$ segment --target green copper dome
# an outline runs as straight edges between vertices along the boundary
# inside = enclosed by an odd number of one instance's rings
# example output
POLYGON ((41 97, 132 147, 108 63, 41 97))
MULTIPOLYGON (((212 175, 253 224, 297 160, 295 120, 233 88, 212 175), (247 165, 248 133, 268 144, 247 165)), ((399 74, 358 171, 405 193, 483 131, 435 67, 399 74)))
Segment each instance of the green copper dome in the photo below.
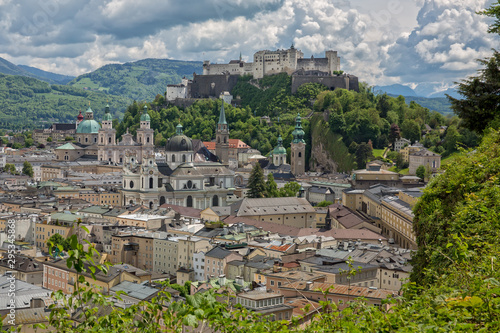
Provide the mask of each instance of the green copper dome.
POLYGON ((140 118, 141 123, 143 121, 151 121, 149 114, 147 112, 147 107, 145 104, 144 109, 144 111, 140 118))
POLYGON ((105 112, 105 114, 103 118, 104 121, 112 121, 112 117, 109 111, 109 105, 106 105, 105 112))
POLYGON ((93 133, 97 133, 100 128, 100 124, 96 121, 92 119, 88 119, 83 121, 78 125, 76 133, 87 134, 93 133))
POLYGON ((283 146, 283 141, 281 135, 278 138, 278 144, 274 149, 272 153, 274 155, 286 154, 286 150, 283 146))

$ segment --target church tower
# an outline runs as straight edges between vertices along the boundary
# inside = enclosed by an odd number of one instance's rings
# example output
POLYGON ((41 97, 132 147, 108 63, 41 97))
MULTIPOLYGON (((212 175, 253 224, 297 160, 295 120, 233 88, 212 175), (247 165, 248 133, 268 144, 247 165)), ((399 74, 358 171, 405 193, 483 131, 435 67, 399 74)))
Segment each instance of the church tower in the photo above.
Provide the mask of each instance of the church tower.
POLYGON ((106 105, 105 112, 105 114, 102 121, 102 127, 99 131, 99 136, 98 145, 111 146, 116 144, 116 130, 112 128, 112 117, 109 110, 109 105, 106 105))
POLYGON ((298 114, 296 118, 296 125, 294 131, 292 132, 293 140, 291 144, 291 172, 295 175, 301 175, 305 173, 305 145, 304 136, 305 134, 302 128, 300 114, 298 114))
POLYGON ((222 164, 228 164, 229 156, 229 131, 228 126, 225 115, 224 108, 224 100, 222 102, 219 119, 216 130, 216 154, 222 164))
POLYGON ((147 104, 146 106, 145 104, 143 113, 140 118, 140 127, 137 131, 137 142, 142 145, 145 146, 152 146, 153 144, 153 140, 154 132, 150 127, 150 121, 151 121, 150 117, 148 113, 147 104))
POLYGON ((148 112, 147 105, 145 105, 143 113, 140 118, 140 127, 137 131, 137 141, 141 146, 141 148, 137 150, 137 160, 140 164, 142 161, 144 156, 149 156, 154 154, 154 130, 150 128, 150 124, 151 120, 148 112))
POLYGON ((117 162, 117 158, 116 153, 113 148, 116 144, 116 130, 112 128, 112 117, 109 111, 109 105, 106 105, 105 112, 102 122, 102 127, 98 131, 98 157, 100 161, 108 161, 113 163, 117 162))
POLYGON ((284 164, 286 164, 286 150, 283 146, 283 141, 281 135, 279 135, 278 139, 278 143, 277 145, 272 152, 272 162, 276 167, 280 166, 284 164))

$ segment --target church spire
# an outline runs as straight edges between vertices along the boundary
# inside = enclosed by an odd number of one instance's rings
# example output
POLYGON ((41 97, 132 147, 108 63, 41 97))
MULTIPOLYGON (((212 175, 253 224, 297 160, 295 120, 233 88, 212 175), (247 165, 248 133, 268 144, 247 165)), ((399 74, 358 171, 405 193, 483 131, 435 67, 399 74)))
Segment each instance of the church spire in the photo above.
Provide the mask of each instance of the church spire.
POLYGON ((220 113, 219 120, 218 124, 221 125, 227 125, 224 109, 224 101, 222 101, 222 103, 220 113))

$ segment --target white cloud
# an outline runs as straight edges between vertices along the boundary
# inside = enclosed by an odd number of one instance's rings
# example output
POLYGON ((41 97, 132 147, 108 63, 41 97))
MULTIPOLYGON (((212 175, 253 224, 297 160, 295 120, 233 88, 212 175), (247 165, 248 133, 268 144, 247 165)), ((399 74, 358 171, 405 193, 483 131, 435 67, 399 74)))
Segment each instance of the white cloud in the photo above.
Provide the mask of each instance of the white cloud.
POLYGON ((333 49, 340 53, 342 69, 372 84, 455 81, 478 67, 473 59, 487 56, 495 44, 495 38, 487 33, 487 21, 474 13, 488 5, 486 0, 214 0, 157 1, 153 0, 90 0, 79 2, 64 0, 28 0, 17 3, 5 0, 0 0, 0 43, 4 57, 13 62, 27 64, 59 73, 78 75, 109 63, 131 61, 149 57, 222 62, 237 58, 241 52, 244 59, 251 61, 254 52, 263 49, 287 48, 293 43, 304 52, 305 56, 324 56, 324 50, 333 49))

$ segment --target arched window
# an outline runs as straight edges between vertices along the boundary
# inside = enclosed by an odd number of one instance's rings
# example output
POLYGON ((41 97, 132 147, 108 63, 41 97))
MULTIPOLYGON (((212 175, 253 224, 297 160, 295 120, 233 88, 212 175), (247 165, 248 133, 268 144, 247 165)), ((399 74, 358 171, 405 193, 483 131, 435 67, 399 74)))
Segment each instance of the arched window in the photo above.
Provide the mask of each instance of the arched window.
POLYGON ((224 137, 224 143, 227 143, 227 137, 224 137))
POLYGON ((298 154, 299 159, 301 156, 302 158, 302 155, 300 151, 298 154))
POLYGON ((186 206, 189 207, 193 207, 193 200, 192 196, 188 196, 187 198, 187 202, 186 206))
POLYGON ((132 181, 130 181, 129 186, 130 184, 130 188, 134 188, 134 182, 132 181))
POLYGON ((172 154, 172 162, 175 162, 175 156, 176 155, 172 154))
POLYGON ((220 137, 217 138, 218 143, 220 143, 220 137))
POLYGON ((150 138, 148 136, 147 138, 147 143, 151 142, 150 141, 150 138))
POLYGON ((103 142, 103 137, 101 137, 101 145, 103 142))
POLYGON ((186 156, 184 153, 182 156, 182 162, 186 162, 186 156))
POLYGON ((88 138, 86 136, 85 141, 86 142, 88 142, 88 138))
POLYGON ((111 143, 112 141, 110 136, 108 139, 108 143, 111 143))
POLYGON ((151 200, 149 204, 149 209, 153 209, 153 203, 151 200))
POLYGON ((218 206, 219 204, 219 199, 217 195, 214 195, 212 199, 212 206, 218 206))
POLYGON ((95 144, 97 142, 97 138, 95 136, 94 141, 95 144))
POLYGON ((161 195, 160 200, 159 202, 160 206, 164 204, 165 204, 166 200, 164 196, 162 196, 161 195))
POLYGON ((150 177, 149 180, 149 188, 152 189, 153 187, 153 177, 150 177))

